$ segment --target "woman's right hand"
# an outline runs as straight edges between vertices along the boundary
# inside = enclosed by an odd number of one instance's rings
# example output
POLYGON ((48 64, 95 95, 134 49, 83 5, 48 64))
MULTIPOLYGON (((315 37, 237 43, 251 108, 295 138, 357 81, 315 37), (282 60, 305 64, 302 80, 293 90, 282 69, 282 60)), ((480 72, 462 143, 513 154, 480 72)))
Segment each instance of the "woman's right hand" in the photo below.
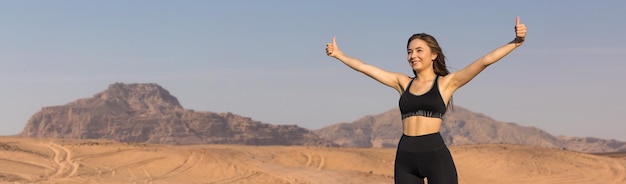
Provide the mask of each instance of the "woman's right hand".
POLYGON ((341 50, 338 47, 336 43, 336 39, 334 36, 332 39, 332 43, 327 43, 326 48, 326 54, 331 57, 336 58, 341 54, 342 54, 341 50))

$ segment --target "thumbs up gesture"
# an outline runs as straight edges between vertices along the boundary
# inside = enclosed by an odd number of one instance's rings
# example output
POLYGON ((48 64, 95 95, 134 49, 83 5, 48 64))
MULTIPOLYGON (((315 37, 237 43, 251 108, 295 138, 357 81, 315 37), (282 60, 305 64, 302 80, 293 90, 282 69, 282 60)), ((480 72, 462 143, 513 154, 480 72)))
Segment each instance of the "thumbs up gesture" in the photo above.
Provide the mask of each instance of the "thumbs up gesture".
POLYGON ((525 39, 527 31, 527 29, 525 25, 520 23, 520 20, 519 15, 516 19, 515 29, 516 37, 513 42, 517 46, 521 46, 525 39))
POLYGON ((339 49, 336 42, 336 38, 334 36, 331 43, 327 43, 326 48, 326 53, 328 56, 336 58, 339 55, 343 53, 339 50, 339 49))

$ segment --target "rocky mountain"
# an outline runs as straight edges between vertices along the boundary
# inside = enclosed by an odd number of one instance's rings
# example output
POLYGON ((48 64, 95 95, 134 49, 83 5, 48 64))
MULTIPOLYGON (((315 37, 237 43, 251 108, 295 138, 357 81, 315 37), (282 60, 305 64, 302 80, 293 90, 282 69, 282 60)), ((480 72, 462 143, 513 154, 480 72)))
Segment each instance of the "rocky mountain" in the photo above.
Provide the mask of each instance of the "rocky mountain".
MULTIPOLYGON (((532 145, 544 147, 574 150, 584 152, 605 152, 626 151, 626 142, 622 142, 614 140, 606 140, 595 138, 584 138, 566 137, 562 136, 556 137, 538 128, 521 126, 514 123, 510 123, 497 121, 483 114, 473 112, 456 105, 453 109, 448 111, 445 116, 441 131, 443 137, 446 144, 451 145, 492 143, 502 143, 532 145)), ((351 123, 341 123, 329 126, 315 131, 320 137, 332 141, 340 146, 355 147, 396 147, 398 141, 402 133, 402 126, 399 109, 395 108, 381 114, 363 117, 351 123)))
MULTIPOLYGON (((176 98, 158 84, 132 84, 116 83, 111 85, 104 91, 96 94, 90 98, 80 99, 62 106, 45 107, 31 117, 23 131, 18 135, 32 137, 45 137, 87 139, 106 139, 127 142, 174 144, 235 144, 258 145, 309 145, 363 147, 395 147, 402 133, 400 114, 399 110, 395 108, 381 114, 363 117, 351 123, 340 123, 313 131, 293 125, 277 125, 267 124, 231 113, 198 112, 183 108, 176 98)), ((483 114, 473 112, 457 106, 445 115, 441 131, 445 141, 449 145, 496 143, 520 144, 573 150, 585 152, 607 152, 626 151, 626 142, 587 137, 587 138, 560 136, 556 137, 535 127, 526 127, 511 123, 497 121, 483 114)))
POLYGON ((19 135, 31 137, 46 137, 84 139, 105 139, 128 142, 175 144, 235 144, 258 145, 318 145, 331 146, 335 144, 320 138, 312 131, 293 125, 278 125, 266 124, 241 116, 229 113, 197 112, 183 108, 174 96, 157 84, 132 84, 116 83, 110 85, 106 90, 97 94, 90 98, 80 99, 62 106, 44 107, 30 118, 25 128, 19 135))

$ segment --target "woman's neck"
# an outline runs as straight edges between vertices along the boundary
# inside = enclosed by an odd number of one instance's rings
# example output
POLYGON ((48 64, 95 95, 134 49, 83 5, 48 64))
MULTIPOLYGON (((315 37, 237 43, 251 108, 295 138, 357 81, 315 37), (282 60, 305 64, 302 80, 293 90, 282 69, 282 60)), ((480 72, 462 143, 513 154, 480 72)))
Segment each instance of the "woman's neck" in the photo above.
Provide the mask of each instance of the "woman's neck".
POLYGON ((416 72, 416 77, 419 81, 434 80, 437 76, 434 72, 433 70, 428 70, 430 71, 426 71, 416 72))

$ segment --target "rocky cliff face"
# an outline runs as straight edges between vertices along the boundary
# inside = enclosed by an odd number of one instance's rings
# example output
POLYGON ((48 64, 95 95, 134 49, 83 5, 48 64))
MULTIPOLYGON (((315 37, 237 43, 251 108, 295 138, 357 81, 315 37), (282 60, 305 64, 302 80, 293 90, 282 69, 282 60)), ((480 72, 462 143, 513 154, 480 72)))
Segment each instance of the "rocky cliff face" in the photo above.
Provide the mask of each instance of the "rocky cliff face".
MULTIPOLYGON (((521 144, 538 146, 552 148, 567 149, 585 152, 605 152, 626 151, 626 142, 593 138, 556 137, 538 128, 521 126, 514 123, 499 122, 483 114, 472 112, 461 107, 455 106, 453 110, 449 111, 445 116, 441 131, 444 141, 449 145, 496 143, 521 144)), ((321 137, 331 141, 341 146, 356 147, 396 147, 402 132, 402 126, 399 109, 395 108, 378 115, 363 117, 351 123, 342 123, 329 126, 315 131, 321 137)))
POLYGON ((228 113, 197 112, 184 109, 175 97, 157 84, 130 84, 116 83, 111 85, 103 92, 96 94, 91 98, 80 99, 62 106, 45 107, 31 117, 26 126, 20 135, 31 137, 46 137, 88 139, 107 139, 128 142, 160 143, 169 144, 236 144, 259 145, 319 145, 332 146, 333 144, 320 138, 311 131, 294 125, 274 125, 261 123, 250 118, 228 113))

